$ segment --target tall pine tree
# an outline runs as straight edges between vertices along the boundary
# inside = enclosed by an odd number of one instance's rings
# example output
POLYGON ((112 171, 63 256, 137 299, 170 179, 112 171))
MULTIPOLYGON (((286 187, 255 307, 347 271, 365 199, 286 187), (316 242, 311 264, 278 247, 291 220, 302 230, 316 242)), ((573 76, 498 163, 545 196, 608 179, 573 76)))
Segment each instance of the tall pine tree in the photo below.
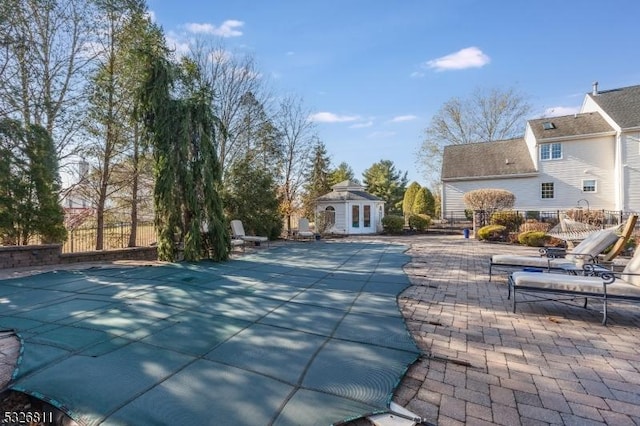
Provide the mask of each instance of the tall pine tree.
POLYGON ((154 190, 155 222, 158 235, 158 255, 161 260, 175 261, 180 245, 184 250, 184 260, 196 260, 207 257, 217 260, 227 260, 230 248, 230 241, 220 195, 222 173, 216 152, 216 142, 214 130, 215 119, 210 108, 212 95, 210 87, 202 80, 198 66, 185 59, 179 66, 167 60, 167 51, 163 49, 152 49, 146 57, 149 72, 140 93, 140 112, 145 120, 145 125, 153 151, 156 183, 154 190))
POLYGON ((320 196, 325 194, 331 190, 330 180, 330 159, 327 153, 326 147, 323 142, 318 141, 314 148, 309 167, 309 171, 306 177, 307 181, 304 187, 305 191, 303 198, 303 216, 313 221, 315 220, 315 200, 320 196))

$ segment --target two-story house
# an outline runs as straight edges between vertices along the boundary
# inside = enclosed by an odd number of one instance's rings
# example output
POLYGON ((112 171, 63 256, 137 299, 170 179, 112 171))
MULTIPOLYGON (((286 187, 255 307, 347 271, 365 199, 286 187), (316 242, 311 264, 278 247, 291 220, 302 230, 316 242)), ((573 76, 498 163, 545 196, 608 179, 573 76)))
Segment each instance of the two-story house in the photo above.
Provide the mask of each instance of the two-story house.
POLYGON ((482 188, 497 188, 509 190, 516 195, 515 210, 543 210, 570 209, 578 206, 609 210, 640 211, 640 85, 598 92, 598 84, 594 83, 593 91, 585 96, 580 113, 566 116, 528 120, 523 138, 445 147, 442 174, 442 210, 444 218, 451 212, 465 210, 463 196, 466 191, 482 188))

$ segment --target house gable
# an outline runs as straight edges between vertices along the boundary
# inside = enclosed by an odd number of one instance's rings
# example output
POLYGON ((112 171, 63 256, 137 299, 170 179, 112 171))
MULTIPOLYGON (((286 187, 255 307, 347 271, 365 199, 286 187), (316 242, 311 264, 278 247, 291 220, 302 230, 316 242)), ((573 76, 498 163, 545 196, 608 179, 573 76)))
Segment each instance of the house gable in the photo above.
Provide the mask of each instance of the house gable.
POLYGON ((594 109, 591 103, 597 105, 598 108, 606 113, 617 126, 623 131, 633 129, 640 129, 640 85, 603 91, 598 91, 595 84, 593 93, 587 94, 583 106, 583 111, 592 110, 594 109))

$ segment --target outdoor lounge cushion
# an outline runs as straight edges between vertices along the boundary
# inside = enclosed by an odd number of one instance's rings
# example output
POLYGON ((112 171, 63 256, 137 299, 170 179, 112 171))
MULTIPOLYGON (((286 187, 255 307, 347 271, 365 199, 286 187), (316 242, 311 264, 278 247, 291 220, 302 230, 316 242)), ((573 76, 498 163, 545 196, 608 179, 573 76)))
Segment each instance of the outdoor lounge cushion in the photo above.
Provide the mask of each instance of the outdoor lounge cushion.
POLYGON ((308 219, 304 218, 300 218, 302 219, 299 219, 298 228, 298 236, 302 238, 310 238, 314 236, 316 234, 310 230, 309 223, 308 219))
POLYGON ((250 242, 258 242, 256 243, 264 242, 268 242, 268 237, 258 236, 249 236, 245 235, 244 227, 240 220, 232 220, 231 223, 233 238, 235 239, 239 239, 250 242))
MULTIPOLYGON (((518 271, 511 274, 513 283, 516 288, 523 287, 540 290, 547 290, 551 292, 604 294, 603 293, 603 281, 600 277, 586 276, 579 276, 567 274, 541 273, 518 271)), ((611 296, 640 298, 640 286, 631 283, 623 279, 617 279, 612 283, 607 285, 607 295, 611 296)))

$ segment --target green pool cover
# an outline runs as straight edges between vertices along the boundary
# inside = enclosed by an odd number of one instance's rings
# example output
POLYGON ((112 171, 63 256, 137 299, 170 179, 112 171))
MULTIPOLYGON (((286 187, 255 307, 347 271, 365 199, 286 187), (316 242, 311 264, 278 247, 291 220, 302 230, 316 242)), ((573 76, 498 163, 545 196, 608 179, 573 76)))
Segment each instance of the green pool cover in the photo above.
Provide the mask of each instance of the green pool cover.
POLYGON ((404 246, 361 242, 312 242, 265 249, 225 263, 204 262, 129 268, 99 268, 69 272, 53 272, 0 282, 0 328, 16 330, 22 341, 22 353, 10 387, 51 402, 85 425, 327 425, 388 410, 391 395, 407 368, 418 356, 418 351, 406 329, 395 298, 410 282, 401 267, 409 260, 404 246))

